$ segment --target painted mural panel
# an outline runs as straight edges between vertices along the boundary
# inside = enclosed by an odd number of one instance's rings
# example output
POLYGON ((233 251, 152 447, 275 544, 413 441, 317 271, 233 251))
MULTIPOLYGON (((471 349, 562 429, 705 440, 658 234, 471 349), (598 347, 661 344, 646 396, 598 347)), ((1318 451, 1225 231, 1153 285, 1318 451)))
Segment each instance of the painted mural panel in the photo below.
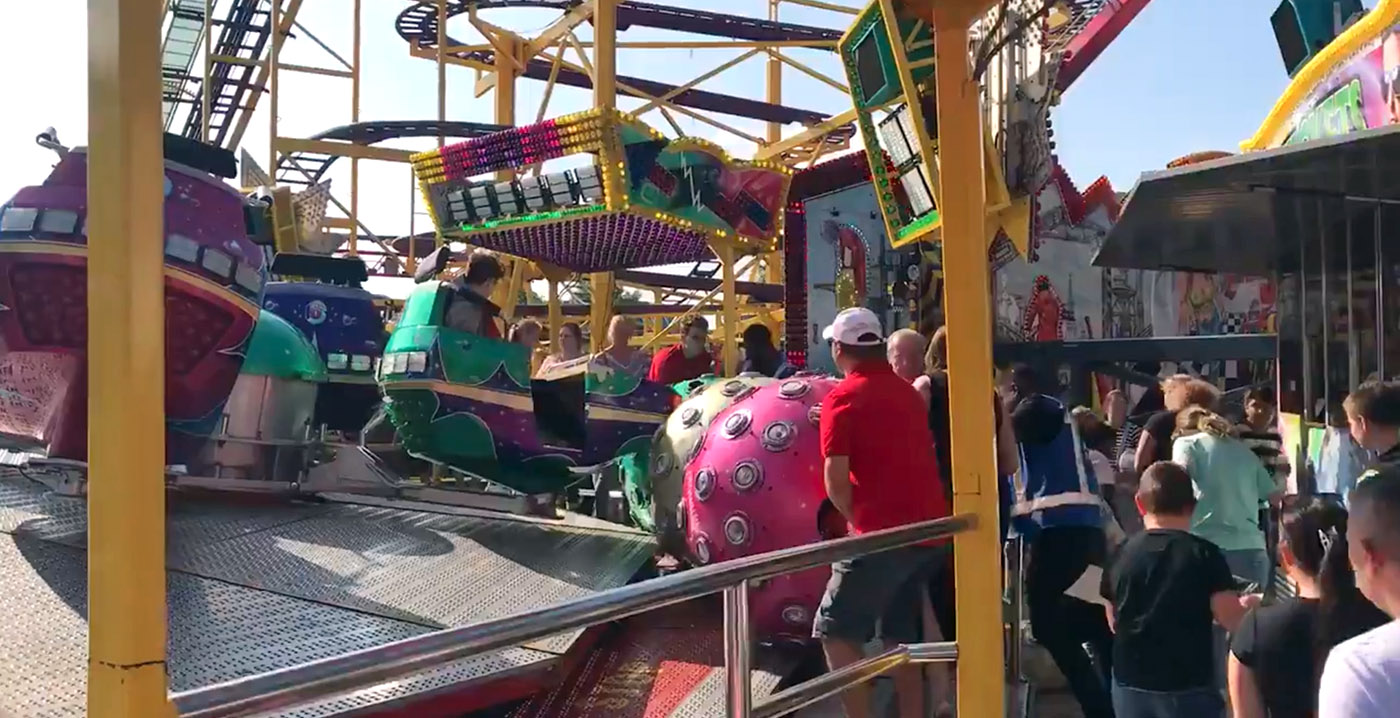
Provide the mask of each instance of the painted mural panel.
POLYGON ((998 340, 1005 341, 1043 341, 1109 338, 1163 337, 1275 332, 1277 300, 1274 284, 1266 278, 1181 272, 1107 269, 1092 266, 1092 258, 1119 214, 1119 197, 1103 177, 1081 193, 1058 164, 1036 199, 1030 256, 994 262, 998 340))
POLYGON ((867 306, 881 316, 889 327, 895 319, 889 315, 884 289, 888 282, 883 269, 886 252, 891 252, 873 188, 867 183, 806 200, 807 280, 809 286, 806 335, 809 366, 819 371, 835 371, 829 349, 820 334, 840 310, 853 306, 867 306))
POLYGON ((1023 258, 1013 259, 997 272, 996 310, 998 338, 1004 341, 1049 341, 1090 339, 1102 337, 1102 270, 1090 265, 1096 248, 1091 243, 1076 241, 1048 240, 1042 243, 1033 262, 1023 258))

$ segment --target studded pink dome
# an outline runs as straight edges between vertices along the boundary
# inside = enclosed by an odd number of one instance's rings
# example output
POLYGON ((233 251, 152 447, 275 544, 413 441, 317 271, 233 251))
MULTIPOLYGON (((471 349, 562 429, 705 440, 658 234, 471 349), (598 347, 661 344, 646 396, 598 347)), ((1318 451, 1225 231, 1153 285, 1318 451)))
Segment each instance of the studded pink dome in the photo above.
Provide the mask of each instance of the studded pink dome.
MULTIPOLYGON (((685 467, 682 503, 682 520, 691 561, 701 565, 820 541, 817 512, 826 496, 822 478, 818 425, 822 400, 837 383, 835 379, 816 375, 801 375, 750 392, 717 415, 685 467)), ((811 636, 812 618, 830 572, 827 568, 774 578, 751 589, 750 606, 756 638, 763 640, 778 638, 806 640, 811 636)))
POLYGON ((651 489, 653 522, 662 548, 680 558, 685 545, 684 533, 680 528, 679 514, 686 459, 694 454, 713 420, 734 402, 748 395, 757 388, 773 384, 776 380, 760 375, 742 374, 730 379, 719 379, 693 390, 655 433, 651 444, 648 477, 651 489))

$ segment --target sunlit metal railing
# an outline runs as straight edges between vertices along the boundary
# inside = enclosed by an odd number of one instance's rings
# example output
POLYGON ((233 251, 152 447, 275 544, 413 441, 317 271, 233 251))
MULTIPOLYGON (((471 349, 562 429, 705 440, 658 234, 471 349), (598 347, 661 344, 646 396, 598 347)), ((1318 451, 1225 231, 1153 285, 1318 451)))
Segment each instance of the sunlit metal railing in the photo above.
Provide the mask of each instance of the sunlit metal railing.
POLYGON ((907 663, 957 660, 956 643, 946 642, 901 646, 785 690, 753 705, 750 682, 752 640, 749 623, 748 586, 753 582, 969 531, 977 525, 975 515, 960 515, 888 530, 751 556, 616 588, 542 609, 419 636, 389 644, 172 695, 171 700, 181 718, 255 718, 405 678, 470 656, 516 646, 567 631, 606 623, 720 592, 724 593, 724 651, 726 671, 726 715, 735 718, 777 716, 796 710, 907 663))

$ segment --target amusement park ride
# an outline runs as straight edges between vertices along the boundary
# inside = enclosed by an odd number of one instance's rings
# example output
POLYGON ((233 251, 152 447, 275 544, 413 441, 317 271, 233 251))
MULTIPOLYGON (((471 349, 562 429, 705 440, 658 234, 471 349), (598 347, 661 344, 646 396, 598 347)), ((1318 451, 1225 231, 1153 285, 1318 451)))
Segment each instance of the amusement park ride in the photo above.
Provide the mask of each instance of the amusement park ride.
MULTIPOLYGON (((816 419, 832 380, 813 370, 782 381, 737 374, 742 328, 763 322, 785 338, 792 363, 818 368, 810 333, 849 303, 877 307, 892 325, 918 323, 918 313, 885 296, 896 280, 935 292, 920 262, 940 254, 954 373, 971 378, 953 394, 956 511, 983 521, 958 538, 960 708, 972 716, 1002 713, 1002 635, 996 511, 992 457, 970 449, 991 430, 988 247, 1026 247, 1032 190, 1051 167, 1044 118, 1060 94, 1147 2, 878 0, 862 10, 814 0, 786 2, 854 20, 831 28, 779 22, 777 0, 763 19, 626 1, 444 0, 411 4, 394 23, 411 54, 437 63, 439 112, 435 121, 361 121, 361 0, 353 0, 353 52, 343 70, 284 63, 281 49, 295 35, 331 50, 298 21, 302 0, 172 0, 159 39, 148 0, 94 0, 92 50, 115 69, 95 83, 91 149, 63 147, 51 131, 39 137, 60 159, 44 183, 20 191, 0 212, 1 432, 15 475, 0 479, 0 551, 9 677, 0 683, 0 711, 22 716, 264 715, 218 699, 251 678, 443 631, 608 594, 646 574, 657 547, 697 568, 819 540, 816 419), (493 249, 507 265, 493 302, 507 320, 541 312, 554 335, 567 313, 560 294, 585 282, 593 299, 585 317, 596 353, 614 313, 650 317, 640 346, 669 343, 682 316, 714 315, 724 373, 672 388, 584 358, 538 373, 527 348, 450 325, 462 246, 493 249), (617 74, 620 33, 637 26, 727 40, 632 43, 632 49, 732 46, 743 54, 681 87, 617 74), (361 161, 408 162, 435 231, 392 238, 372 233, 358 215, 361 161), (303 140, 279 133, 280 76, 290 71, 346 78, 352 83, 351 123, 303 140), (557 521, 518 515, 524 494, 565 493, 617 468, 634 527, 573 513, 557 521), (449 121, 446 69, 454 64, 478 71, 477 95, 494 94, 495 124, 449 121), (839 90, 854 108, 828 115, 781 104, 784 65, 839 90), (724 96, 696 85, 758 54, 767 56, 765 100, 724 96), (558 9, 563 16, 532 38, 490 24, 481 11, 512 7, 558 9), (748 160, 682 131, 679 113, 756 144, 748 160), (269 117, 269 175, 239 146, 259 105, 269 117), (549 118, 547 103, 556 86, 592 88, 594 109, 549 118), (363 289, 371 275, 415 276, 419 282, 399 307, 363 289), (518 79, 545 80, 544 104, 533 124, 516 121, 518 79), (791 57, 799 51, 836 54, 845 72, 833 78, 791 57), (350 159, 349 201, 331 194, 327 171, 338 158, 350 159), (640 285, 659 299, 641 307, 613 306, 615 288, 640 285), (145 129, 156 114, 156 65, 163 71, 163 143, 145 129), (446 33, 449 19, 465 18, 484 41, 464 44, 446 33), (413 153, 378 143, 412 137, 437 138, 437 148, 413 153), (548 303, 532 310, 518 299, 532 281, 548 284, 548 303), (714 113, 767 123, 763 138, 723 123, 714 113), (862 151, 821 163, 823 155, 847 148, 859 129, 862 151), (544 165, 574 154, 586 161, 560 172, 544 165), (641 270, 693 263, 689 277, 641 270), (670 133, 641 121, 654 110, 670 133), (620 94, 645 103, 624 111, 620 94)), ((733 644, 699 600, 602 629, 573 630, 360 686, 262 706, 274 715, 446 716, 513 705, 518 716, 748 714, 721 674, 733 644)), ((793 673, 825 578, 822 568, 752 585, 756 657, 743 679, 760 701, 793 673)), ((613 494, 602 480, 595 503, 613 494)))

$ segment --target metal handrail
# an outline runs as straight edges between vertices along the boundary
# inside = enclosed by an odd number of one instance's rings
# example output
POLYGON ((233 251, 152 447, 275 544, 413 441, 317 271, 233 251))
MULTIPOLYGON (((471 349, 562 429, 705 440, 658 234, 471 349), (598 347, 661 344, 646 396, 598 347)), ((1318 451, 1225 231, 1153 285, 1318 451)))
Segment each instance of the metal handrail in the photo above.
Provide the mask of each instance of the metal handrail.
POLYGON ((252 718, 331 698, 420 673, 474 655, 516 646, 567 631, 623 619, 637 614, 725 591, 726 616, 736 618, 734 627, 725 622, 726 664, 729 670, 728 708, 749 716, 748 670, 736 670, 748 662, 748 629, 747 583, 826 565, 830 563, 946 537, 976 528, 975 515, 959 515, 862 535, 755 555, 624 586, 537 610, 431 633, 372 648, 174 694, 170 698, 180 718, 252 718))

